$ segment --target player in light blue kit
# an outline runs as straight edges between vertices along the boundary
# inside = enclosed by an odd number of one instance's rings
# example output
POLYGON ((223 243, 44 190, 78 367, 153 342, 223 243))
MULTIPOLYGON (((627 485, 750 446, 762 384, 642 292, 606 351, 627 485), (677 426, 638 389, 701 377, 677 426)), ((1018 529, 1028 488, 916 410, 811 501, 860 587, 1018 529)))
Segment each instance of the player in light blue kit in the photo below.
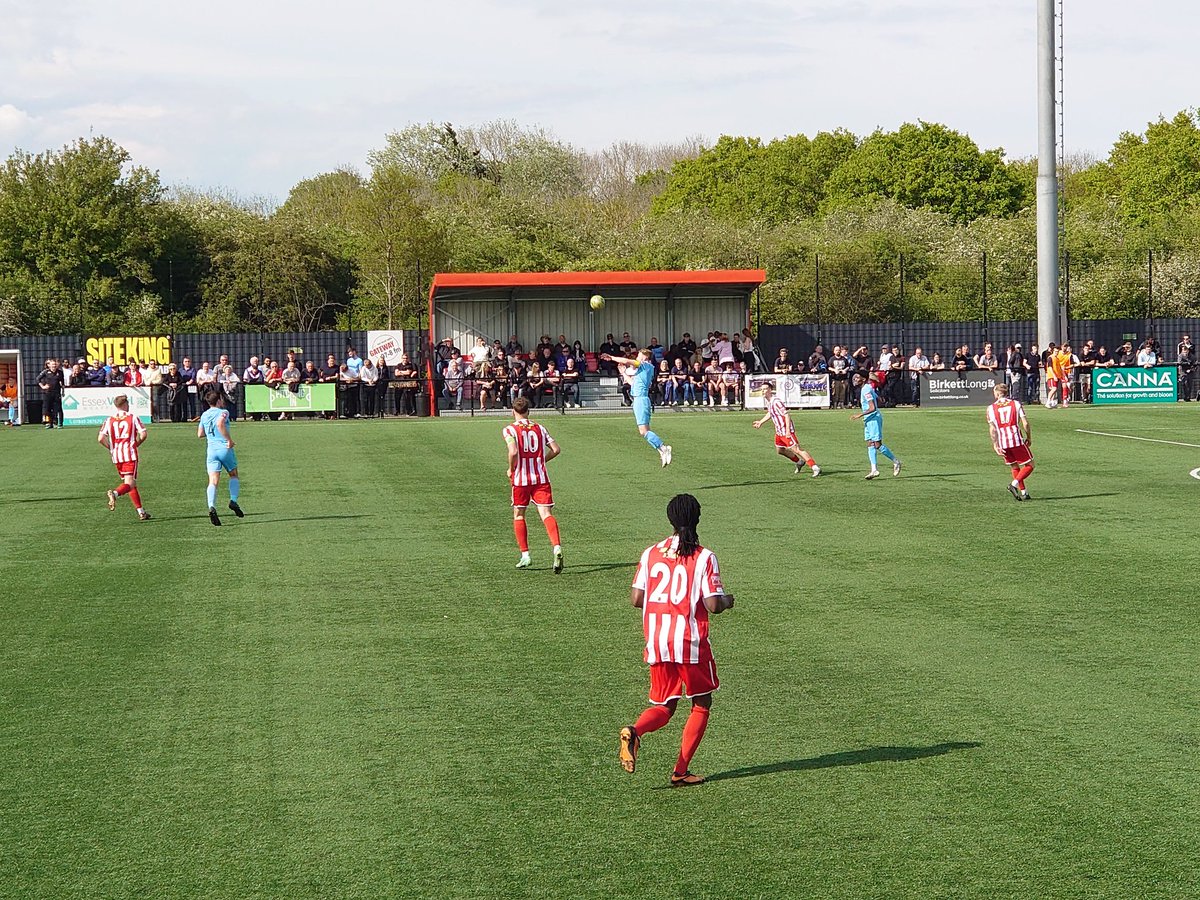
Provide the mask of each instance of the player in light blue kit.
POLYGON ((217 488, 222 468, 227 471, 230 496, 229 508, 239 519, 245 515, 238 503, 240 484, 234 445, 229 428, 229 413, 224 407, 224 393, 217 390, 208 390, 204 396, 209 408, 201 415, 197 435, 207 440, 207 452, 206 465, 209 476, 207 495, 210 522, 216 527, 222 524, 215 507, 217 488))
POLYGON ((867 451, 871 469, 866 476, 867 480, 877 478, 880 474, 877 467, 877 453, 882 452, 884 456, 893 461, 893 476, 899 476, 903 464, 882 441, 882 418, 876 388, 878 384, 878 374, 872 373, 867 380, 858 372, 854 376, 855 385, 861 385, 861 413, 851 415, 852 420, 862 419, 864 426, 864 438, 867 444, 867 451))
POLYGON ((652 362, 652 351, 643 347, 634 359, 606 354, 601 354, 601 359, 637 368, 630 381, 632 406, 639 432, 654 449, 659 452, 662 467, 669 465, 672 460, 672 447, 663 442, 659 436, 650 430, 652 408, 649 391, 655 377, 655 368, 652 362))

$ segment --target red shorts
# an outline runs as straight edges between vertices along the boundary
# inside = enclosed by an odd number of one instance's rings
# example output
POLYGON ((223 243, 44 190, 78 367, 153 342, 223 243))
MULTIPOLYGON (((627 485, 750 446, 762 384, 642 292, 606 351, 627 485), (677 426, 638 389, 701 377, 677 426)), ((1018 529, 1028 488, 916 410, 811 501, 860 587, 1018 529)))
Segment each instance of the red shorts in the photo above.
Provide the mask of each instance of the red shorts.
POLYGON ((532 501, 535 505, 545 507, 552 507, 554 503, 550 483, 531 486, 512 486, 512 507, 525 509, 532 501))
POLYGON ((117 469, 118 475, 123 478, 131 476, 136 479, 137 474, 138 462, 136 461, 129 461, 119 462, 115 464, 117 469))
POLYGON ((1032 454, 1028 446, 1023 444, 1016 447, 1002 449, 1002 452, 1005 463, 1011 466, 1016 466, 1030 464, 1034 462, 1032 454))
POLYGON ((798 449, 799 447, 795 434, 783 435, 776 434, 775 439, 775 444, 778 448, 789 449, 798 449))
POLYGON ((696 664, 665 662, 650 664, 650 687, 649 698, 651 703, 661 705, 672 699, 683 697, 691 698, 713 692, 720 687, 714 660, 696 664))

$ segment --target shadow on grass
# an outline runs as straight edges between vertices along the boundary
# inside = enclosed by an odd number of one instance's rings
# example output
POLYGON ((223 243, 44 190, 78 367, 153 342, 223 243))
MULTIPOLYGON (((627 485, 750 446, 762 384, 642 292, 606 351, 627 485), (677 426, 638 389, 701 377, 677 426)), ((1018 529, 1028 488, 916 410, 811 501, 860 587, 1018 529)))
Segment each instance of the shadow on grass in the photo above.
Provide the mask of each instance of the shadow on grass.
POLYGON ((790 479, 785 478, 781 479, 752 481, 738 483, 720 484, 701 486, 694 490, 709 490, 727 488, 732 488, 761 485, 778 484, 787 483, 790 479))
POLYGON ((575 567, 567 566, 564 570, 564 574, 586 574, 617 569, 632 569, 636 568, 637 563, 627 562, 620 562, 616 563, 600 563, 575 567))
POLYGON ((1118 492, 1105 492, 1103 493, 1098 493, 1078 495, 1050 496, 1031 496, 1030 501, 1037 503, 1052 501, 1058 501, 1077 500, 1104 497, 1118 496, 1118 492))
MULTIPOLYGON (((332 515, 302 516, 282 518, 268 518, 258 522, 248 524, 273 524, 289 522, 299 522, 333 520, 345 520, 366 518, 366 514, 338 514, 332 515)), ((247 518, 262 514, 246 513, 247 518)))
MULTIPOLYGON (((68 502, 92 499, 98 499, 96 494, 91 496, 49 497, 27 498, 18 498, 0 501, 6 503, 32 503, 55 502, 68 502)), ((104 495, 100 493, 99 498, 100 502, 104 502, 104 495)))
POLYGON ((946 742, 924 747, 907 747, 879 746, 827 754, 821 756, 746 767, 721 772, 708 776, 706 780, 710 782, 796 771, 805 771, 847 766, 863 765, 880 762, 905 762, 938 756, 960 750, 974 749, 983 746, 978 742, 946 742))
POLYGON ((905 480, 910 480, 926 478, 944 478, 965 477, 969 473, 936 473, 918 474, 910 475, 902 473, 899 477, 905 480))

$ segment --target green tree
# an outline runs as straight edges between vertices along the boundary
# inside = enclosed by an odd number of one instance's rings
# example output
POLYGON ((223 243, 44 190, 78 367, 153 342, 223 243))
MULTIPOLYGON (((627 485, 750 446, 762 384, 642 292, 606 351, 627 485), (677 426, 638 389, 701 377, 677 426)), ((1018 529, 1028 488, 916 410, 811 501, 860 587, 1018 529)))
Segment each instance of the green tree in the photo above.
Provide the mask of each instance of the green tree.
POLYGON ((27 295, 22 313, 25 327, 37 331, 126 328, 156 319, 159 299, 156 295, 153 263, 159 254, 162 193, 157 174, 132 163, 129 153, 106 137, 78 140, 59 151, 34 154, 18 151, 0 167, 0 274, 23 284, 27 295))
POLYGON ((833 172, 828 181, 826 208, 833 209, 862 198, 885 197, 911 208, 928 208, 944 213, 955 223, 964 224, 986 215, 1005 216, 1015 214, 1028 203, 1022 179, 1005 167, 1002 150, 981 151, 970 138, 938 123, 903 124, 896 132, 875 131, 833 172))
POLYGON ((356 193, 347 212, 352 236, 353 253, 359 277, 355 298, 356 322, 384 325, 389 328, 412 321, 422 309, 424 284, 418 283, 418 267, 429 277, 449 260, 443 231, 428 219, 418 197, 422 189, 420 181, 397 167, 385 166, 376 169, 362 190, 356 193))
POLYGON ((1132 221, 1145 225, 1159 221, 1183 207, 1194 205, 1200 197, 1200 110, 1184 110, 1169 120, 1161 118, 1149 125, 1144 135, 1123 133, 1114 146, 1109 158, 1105 174, 1110 174, 1118 193, 1123 214, 1132 221))
POLYGON ((799 135, 763 144, 758 138, 722 136, 716 144, 693 159, 680 160, 672 167, 662 191, 654 200, 652 210, 659 214, 681 209, 704 210, 719 218, 735 221, 759 220, 775 224, 815 215, 824 200, 827 180, 855 150, 857 140, 848 131, 821 132, 812 139, 799 135))

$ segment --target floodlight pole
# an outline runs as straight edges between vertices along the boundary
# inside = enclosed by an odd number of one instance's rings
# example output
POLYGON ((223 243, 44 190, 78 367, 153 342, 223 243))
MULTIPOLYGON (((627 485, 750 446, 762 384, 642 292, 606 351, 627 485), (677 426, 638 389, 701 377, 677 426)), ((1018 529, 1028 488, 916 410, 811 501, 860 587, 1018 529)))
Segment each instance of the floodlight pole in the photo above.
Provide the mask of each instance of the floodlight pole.
POLYGON ((1038 343, 1042 348, 1059 341, 1059 269, 1058 192, 1056 164, 1057 139, 1055 73, 1056 49, 1054 0, 1038 0, 1037 42, 1038 54, 1038 172, 1036 185, 1038 313, 1038 343))

